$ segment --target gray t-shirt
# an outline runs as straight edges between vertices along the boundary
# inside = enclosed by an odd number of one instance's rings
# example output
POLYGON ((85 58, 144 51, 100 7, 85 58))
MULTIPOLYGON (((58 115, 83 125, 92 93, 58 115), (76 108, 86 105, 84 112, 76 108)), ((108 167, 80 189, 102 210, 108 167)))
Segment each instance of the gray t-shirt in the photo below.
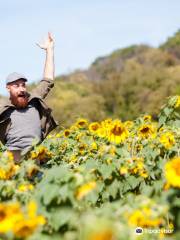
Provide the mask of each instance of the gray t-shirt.
POLYGON ((41 139, 41 123, 39 113, 35 106, 32 104, 28 104, 27 108, 21 109, 16 109, 12 112, 10 116, 11 120, 11 124, 10 128, 6 137, 7 142, 6 145, 9 150, 25 150, 29 148, 32 144, 32 143, 36 141, 39 142, 41 139))

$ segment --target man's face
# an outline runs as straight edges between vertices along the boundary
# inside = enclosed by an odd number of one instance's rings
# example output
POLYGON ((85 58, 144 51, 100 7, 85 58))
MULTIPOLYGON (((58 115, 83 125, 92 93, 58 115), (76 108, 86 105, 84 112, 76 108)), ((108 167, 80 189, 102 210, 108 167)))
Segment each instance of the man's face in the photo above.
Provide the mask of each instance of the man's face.
POLYGON ((28 104, 28 98, 27 93, 26 84, 24 79, 19 79, 11 83, 7 84, 7 86, 6 87, 9 92, 10 96, 10 99, 13 105, 14 105, 18 108, 25 108, 28 104))

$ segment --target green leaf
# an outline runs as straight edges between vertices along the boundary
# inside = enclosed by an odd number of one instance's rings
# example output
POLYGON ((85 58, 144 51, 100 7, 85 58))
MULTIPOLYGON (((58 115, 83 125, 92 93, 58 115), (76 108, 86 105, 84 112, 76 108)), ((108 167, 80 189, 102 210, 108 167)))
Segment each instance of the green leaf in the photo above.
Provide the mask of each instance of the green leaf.
POLYGON ((150 197, 153 191, 153 187, 146 185, 145 182, 142 182, 140 185, 140 190, 141 194, 143 194, 149 197, 150 197))
POLYGON ((162 191, 164 184, 165 183, 161 180, 157 181, 157 179, 154 183, 154 188, 156 192, 156 193, 160 193, 162 191))
POLYGON ((53 200, 59 196, 59 187, 57 185, 53 184, 54 185, 50 184, 49 185, 45 187, 42 191, 44 192, 43 197, 43 201, 45 205, 49 205, 53 200))
POLYGON ((170 108, 167 107, 163 109, 166 116, 169 117, 173 110, 170 108))
POLYGON ((165 123, 167 119, 167 117, 163 115, 160 115, 159 120, 159 124, 160 126, 164 124, 165 124, 165 123))
POLYGON ((139 184, 141 181, 142 180, 138 177, 133 176, 129 176, 127 180, 128 183, 132 189, 136 188, 139 184))
POLYGON ((69 223, 71 219, 74 214, 74 213, 71 208, 67 208, 63 207, 58 209, 56 207, 56 209, 51 215, 50 223, 55 231, 58 231, 60 227, 61 227, 66 224, 70 224, 69 223))
POLYGON ((113 169, 111 165, 102 164, 102 166, 98 169, 104 179, 107 179, 111 176, 113 169))
POLYGON ((115 199, 119 190, 119 182, 117 180, 116 178, 110 186, 108 186, 108 189, 109 195, 113 197, 113 199, 115 199))

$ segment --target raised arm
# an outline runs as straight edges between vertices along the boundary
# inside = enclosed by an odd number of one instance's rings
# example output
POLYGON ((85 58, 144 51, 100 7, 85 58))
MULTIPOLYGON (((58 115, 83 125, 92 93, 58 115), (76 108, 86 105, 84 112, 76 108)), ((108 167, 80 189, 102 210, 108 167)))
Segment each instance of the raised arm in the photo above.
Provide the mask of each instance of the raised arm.
POLYGON ((44 78, 47 79, 45 78, 52 79, 53 81, 54 77, 54 41, 52 36, 51 33, 48 33, 48 36, 44 43, 40 44, 37 44, 40 48, 45 50, 46 52, 46 57, 44 69, 44 78))
POLYGON ((38 85, 32 92, 32 94, 38 96, 42 98, 45 98, 51 89, 54 85, 54 81, 53 83, 54 77, 54 73, 55 69, 54 62, 54 40, 51 34, 52 33, 48 33, 48 36, 46 40, 42 43, 37 43, 37 44, 41 49, 45 50, 46 54, 45 64, 44 69, 43 78, 38 85))

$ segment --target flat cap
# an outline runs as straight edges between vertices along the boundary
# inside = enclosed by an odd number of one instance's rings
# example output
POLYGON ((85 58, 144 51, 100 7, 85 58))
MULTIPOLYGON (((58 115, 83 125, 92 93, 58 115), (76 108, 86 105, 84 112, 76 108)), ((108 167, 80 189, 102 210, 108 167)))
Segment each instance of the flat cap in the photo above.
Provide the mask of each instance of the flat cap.
POLYGON ((15 72, 14 72, 10 74, 9 74, 6 79, 6 84, 13 82, 17 80, 22 79, 26 81, 28 81, 26 77, 23 75, 19 73, 15 72))

